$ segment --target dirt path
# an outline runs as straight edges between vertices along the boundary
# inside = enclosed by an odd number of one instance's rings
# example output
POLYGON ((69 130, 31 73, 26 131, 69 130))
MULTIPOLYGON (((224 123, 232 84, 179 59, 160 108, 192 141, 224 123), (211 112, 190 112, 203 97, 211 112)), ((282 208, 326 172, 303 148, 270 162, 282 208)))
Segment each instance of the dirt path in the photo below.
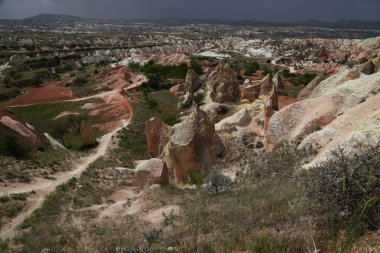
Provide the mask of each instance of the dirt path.
POLYGON ((39 87, 34 87, 29 89, 25 94, 14 99, 8 102, 3 103, 1 106, 4 107, 14 106, 27 105, 37 104, 41 103, 54 102, 65 100, 74 99, 73 93, 70 89, 63 87, 59 87, 59 81, 51 81, 39 87))
POLYGON ((120 130, 128 126, 129 121, 124 121, 120 126, 112 132, 107 134, 100 138, 98 147, 95 153, 89 155, 80 159, 78 163, 74 166, 74 170, 60 174, 56 176, 57 179, 53 181, 43 180, 38 180, 32 184, 6 189, 0 189, 1 191, 0 196, 12 194, 27 193, 34 191, 35 193, 30 200, 27 210, 21 213, 9 223, 4 225, 0 232, 0 238, 9 238, 14 237, 16 233, 15 229, 37 209, 41 206, 44 201, 45 197, 55 190, 58 186, 67 182, 74 177, 77 178, 87 169, 90 164, 106 154, 109 147, 112 143, 112 137, 116 135, 120 130))

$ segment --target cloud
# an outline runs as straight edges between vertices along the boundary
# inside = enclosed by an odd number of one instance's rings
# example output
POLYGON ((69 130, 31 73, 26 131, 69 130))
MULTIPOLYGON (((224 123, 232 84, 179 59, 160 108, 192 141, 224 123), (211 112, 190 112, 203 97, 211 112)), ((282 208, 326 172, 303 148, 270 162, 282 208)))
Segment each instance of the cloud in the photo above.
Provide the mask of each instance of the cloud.
POLYGON ((170 17, 179 18, 208 18, 231 19, 244 19, 255 18, 260 20, 279 21, 292 21, 312 19, 320 19, 328 21, 346 19, 358 19, 369 20, 380 19, 378 15, 378 10, 380 10, 380 0, 275 0, 157 0, 0 0, 0 18, 21 18, 31 16, 42 13, 55 13, 75 15, 84 17, 107 18, 166 18, 170 17))

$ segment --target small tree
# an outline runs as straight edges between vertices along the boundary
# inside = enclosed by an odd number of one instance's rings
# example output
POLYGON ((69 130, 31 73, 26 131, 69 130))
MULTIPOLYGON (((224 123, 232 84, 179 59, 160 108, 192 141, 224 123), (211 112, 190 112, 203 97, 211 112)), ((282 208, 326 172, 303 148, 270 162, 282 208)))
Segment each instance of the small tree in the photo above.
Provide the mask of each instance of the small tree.
POLYGON ((83 124, 87 119, 87 117, 83 115, 79 115, 71 114, 68 118, 68 123, 74 127, 77 132, 77 134, 79 134, 81 130, 81 128, 83 124))
POLYGON ((62 145, 66 147, 66 142, 65 144, 64 138, 69 132, 69 126, 68 121, 62 120, 63 121, 58 121, 53 127, 53 136, 57 138, 61 141, 62 145))

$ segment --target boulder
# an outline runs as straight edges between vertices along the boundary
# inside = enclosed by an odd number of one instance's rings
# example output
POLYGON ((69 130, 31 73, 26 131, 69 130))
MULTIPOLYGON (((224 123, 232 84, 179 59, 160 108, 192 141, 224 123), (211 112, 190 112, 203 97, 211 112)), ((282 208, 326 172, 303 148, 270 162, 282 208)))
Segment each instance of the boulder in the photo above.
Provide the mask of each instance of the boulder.
POLYGON ((40 146, 46 145, 50 145, 49 141, 42 132, 32 126, 24 121, 14 113, 7 110, 0 110, 0 139, 6 136, 13 136, 17 138, 22 143, 28 147, 33 151, 37 151, 40 146))
POLYGON ((311 94, 322 81, 326 79, 326 75, 322 73, 320 73, 302 90, 301 91, 298 96, 297 99, 299 101, 303 100, 309 97, 311 94))
POLYGON ((178 103, 178 107, 179 109, 183 109, 191 107, 194 101, 194 95, 191 93, 186 93, 185 95, 181 96, 178 103))
POLYGON ((282 72, 277 72, 273 78, 273 81, 277 91, 285 89, 284 88, 284 82, 282 74, 282 72))
POLYGON ((224 147, 219 137, 215 131, 215 127, 213 123, 206 113, 201 110, 197 107, 194 107, 192 113, 188 116, 180 123, 173 126, 167 150, 166 158, 174 169, 175 178, 177 183, 186 183, 188 179, 188 172, 190 169, 198 172, 203 175, 207 175, 215 158, 223 153, 224 147))
POLYGON ((206 113, 213 123, 216 123, 225 118, 228 114, 230 110, 228 106, 223 104, 212 102, 205 104, 201 109, 206 113))
POLYGON ((249 102, 253 102, 254 101, 259 97, 260 93, 260 84, 250 84, 252 85, 248 85, 242 88, 241 95, 241 100, 249 100, 249 102))
POLYGON ((280 144, 288 142, 294 142, 298 141, 298 138, 301 138, 328 124, 335 119, 338 110, 344 97, 339 94, 333 94, 326 96, 304 100, 293 104, 284 108, 272 116, 269 121, 266 133, 266 137, 267 145, 273 147, 279 146, 280 144))
POLYGON ((242 109, 240 111, 229 117, 224 119, 215 125, 215 130, 218 131, 225 131, 230 129, 233 127, 238 127, 236 126, 243 127, 248 126, 252 119, 250 115, 250 114, 246 108, 242 109))
POLYGON ((211 91, 210 97, 211 95, 212 100, 220 103, 227 102, 235 102, 239 100, 240 96, 240 88, 238 80, 236 75, 233 69, 227 63, 221 62, 214 71, 210 73, 207 79, 207 86, 211 91))
POLYGON ((371 75, 375 73, 375 69, 376 67, 372 60, 371 60, 367 61, 367 62, 363 64, 358 66, 358 70, 362 73, 367 75, 371 75))
POLYGON ((169 183, 169 178, 168 169, 165 163, 161 159, 153 158, 149 160, 139 161, 135 162, 136 165, 135 170, 135 174, 138 186, 142 190, 143 190, 155 184, 159 184, 164 185, 169 183))
POLYGON ((198 90, 201 86, 201 85, 198 74, 192 69, 189 69, 187 73, 184 86, 185 92, 193 93, 198 90))
POLYGON ((94 146, 97 142, 95 135, 93 131, 92 127, 87 124, 83 123, 80 130, 81 134, 82 144, 84 146, 94 146))
POLYGON ((155 117, 145 122, 145 126, 147 138, 148 153, 153 157, 155 158, 159 157, 162 153, 169 140, 171 129, 171 127, 167 125, 158 117, 155 117))
POLYGON ((216 87, 213 91, 212 94, 213 100, 221 103, 226 102, 235 102, 239 101, 240 95, 240 88, 238 84, 239 83, 222 83, 216 87))
POLYGON ((260 83, 260 96, 264 96, 270 98, 271 100, 270 104, 271 104, 273 110, 278 111, 279 109, 278 103, 278 99, 276 87, 271 76, 272 75, 267 75, 260 83))
POLYGON ((175 95, 177 95, 184 94, 185 92, 185 84, 181 83, 182 84, 178 84, 172 87, 171 86, 170 93, 171 93, 175 95))

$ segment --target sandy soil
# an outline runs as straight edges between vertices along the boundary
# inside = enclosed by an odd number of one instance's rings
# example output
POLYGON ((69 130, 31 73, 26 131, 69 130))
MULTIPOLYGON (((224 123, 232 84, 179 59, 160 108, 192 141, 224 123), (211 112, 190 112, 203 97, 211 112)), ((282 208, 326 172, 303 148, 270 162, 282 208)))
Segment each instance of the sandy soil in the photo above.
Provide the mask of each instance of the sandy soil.
POLYGON ((69 100, 74 98, 72 91, 68 88, 58 86, 59 82, 57 81, 53 81, 48 83, 47 83, 40 87, 36 87, 32 88, 25 94, 19 97, 18 97, 11 101, 1 104, 0 107, 10 106, 29 105, 49 102, 53 102, 65 100, 69 100))

